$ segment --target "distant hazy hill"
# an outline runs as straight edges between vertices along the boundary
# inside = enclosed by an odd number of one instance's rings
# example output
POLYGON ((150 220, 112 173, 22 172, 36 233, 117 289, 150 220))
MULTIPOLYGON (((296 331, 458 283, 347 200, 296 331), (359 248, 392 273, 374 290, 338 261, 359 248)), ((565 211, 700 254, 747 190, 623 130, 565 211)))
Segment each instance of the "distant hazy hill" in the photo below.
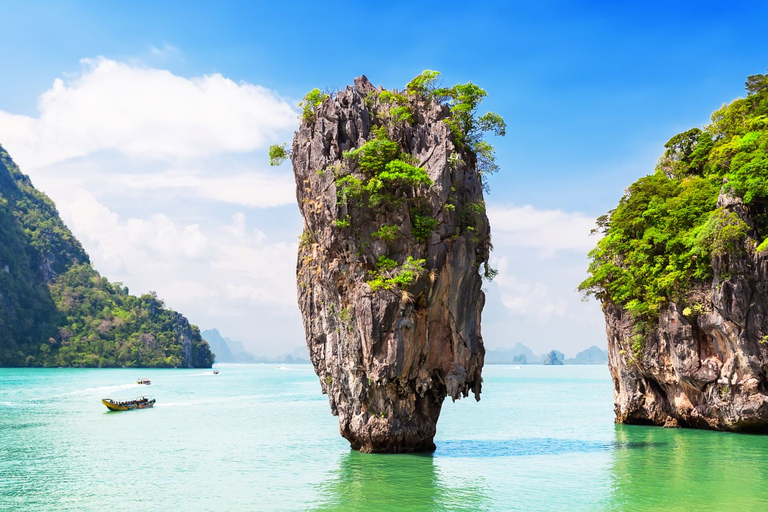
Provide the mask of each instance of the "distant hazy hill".
POLYGON ((202 336, 210 345, 213 351, 216 355, 216 362, 223 363, 252 363, 256 362, 255 357, 245 349, 241 342, 229 339, 222 336, 216 328, 202 331, 202 336))
POLYGON ((213 355, 197 329, 182 315, 164 307, 164 303, 153 293, 135 297, 119 283, 111 283, 91 266, 88 255, 60 218, 53 202, 44 194, 37 190, 0 145, 0 366, 69 366, 92 367, 114 366, 167 367, 211 367, 213 355))
POLYGON ((608 360, 608 352, 596 346, 591 347, 578 353, 574 358, 565 359, 563 352, 554 350, 544 355, 536 356, 530 348, 520 343, 516 343, 512 348, 506 348, 487 350, 485 357, 485 364, 597 364, 605 364, 608 360))
POLYGON ((202 336, 211 346, 216 355, 216 362, 223 363, 238 363, 242 364, 255 363, 267 363, 306 364, 310 363, 307 357, 305 348, 297 348, 290 354, 284 355, 277 357, 256 356, 246 350, 242 342, 222 336, 216 328, 202 331, 202 336))
POLYGON ((547 365, 564 365, 564 355, 561 351, 553 350, 546 354, 543 359, 542 364, 547 365))
POLYGON ((573 358, 566 359, 564 364, 604 364, 608 362, 608 352, 596 346, 593 346, 580 352, 573 358))
POLYGON ((532 364, 540 362, 540 357, 535 355, 530 348, 520 343, 516 343, 512 348, 506 348, 487 350, 485 357, 485 363, 490 364, 532 364))

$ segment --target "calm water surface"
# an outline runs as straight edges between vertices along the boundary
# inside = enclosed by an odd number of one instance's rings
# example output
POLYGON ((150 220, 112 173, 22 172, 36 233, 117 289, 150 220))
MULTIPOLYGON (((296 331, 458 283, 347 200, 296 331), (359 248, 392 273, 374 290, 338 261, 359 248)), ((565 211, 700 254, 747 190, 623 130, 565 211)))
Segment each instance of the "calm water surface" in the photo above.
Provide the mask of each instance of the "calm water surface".
POLYGON ((768 437, 646 427, 625 427, 613 425, 611 380, 606 366, 487 366, 482 401, 446 402, 438 427, 437 450, 433 455, 366 455, 348 450, 310 366, 219 365, 219 376, 207 370, 36 369, 0 369, 0 510, 144 511, 149 510, 633 510, 768 510, 768 437), (146 392, 156 395, 155 409, 110 414, 100 402, 101 397, 130 397, 146 392), (153 379, 149 387, 134 384, 138 376, 153 379))

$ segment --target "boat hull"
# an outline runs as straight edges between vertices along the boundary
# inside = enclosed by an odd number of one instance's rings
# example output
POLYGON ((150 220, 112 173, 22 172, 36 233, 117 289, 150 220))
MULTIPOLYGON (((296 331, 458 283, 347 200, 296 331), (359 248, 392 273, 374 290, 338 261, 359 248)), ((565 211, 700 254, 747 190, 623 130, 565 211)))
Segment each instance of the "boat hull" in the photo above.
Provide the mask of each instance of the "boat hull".
POLYGON ((102 403, 111 411, 124 411, 137 409, 152 408, 155 402, 155 399, 145 402, 126 403, 124 404, 116 403, 108 399, 102 399, 102 403))

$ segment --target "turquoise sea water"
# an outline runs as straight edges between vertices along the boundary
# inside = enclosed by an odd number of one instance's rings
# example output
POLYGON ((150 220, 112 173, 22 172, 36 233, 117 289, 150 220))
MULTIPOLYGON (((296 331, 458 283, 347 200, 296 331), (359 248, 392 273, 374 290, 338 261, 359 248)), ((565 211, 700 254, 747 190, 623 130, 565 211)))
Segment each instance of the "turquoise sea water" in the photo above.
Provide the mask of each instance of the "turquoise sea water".
POLYGON ((214 376, 211 370, 0 369, 0 510, 146 511, 153 510, 586 510, 768 510, 768 437, 613 425, 612 386, 606 366, 486 366, 482 401, 446 402, 438 425, 437 450, 433 455, 370 455, 349 451, 311 367, 300 365, 216 365, 222 372, 214 376), (111 413, 99 402, 102 397, 128 397, 150 392, 158 399, 155 409, 111 413), (150 377, 152 386, 134 384, 137 377, 150 377))

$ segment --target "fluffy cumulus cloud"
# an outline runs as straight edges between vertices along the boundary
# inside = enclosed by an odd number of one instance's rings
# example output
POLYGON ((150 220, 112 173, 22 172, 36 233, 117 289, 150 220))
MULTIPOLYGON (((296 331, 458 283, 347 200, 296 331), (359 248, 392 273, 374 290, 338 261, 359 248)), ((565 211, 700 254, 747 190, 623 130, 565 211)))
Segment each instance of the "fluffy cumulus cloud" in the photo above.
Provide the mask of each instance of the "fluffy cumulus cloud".
POLYGON ((582 213, 538 209, 530 205, 516 207, 489 207, 488 214, 492 228, 495 251, 492 263, 498 266, 499 275, 496 281, 503 305, 513 313, 533 317, 540 321, 566 316, 581 299, 574 291, 583 278, 586 265, 585 255, 594 245, 599 238, 589 235, 595 224, 592 218, 582 213))
POLYGON ((514 313, 531 317, 541 322, 549 320, 553 317, 562 317, 566 314, 568 299, 568 295, 562 296, 553 295, 546 284, 540 281, 523 281, 515 274, 509 263, 508 257, 502 257, 495 261, 499 271, 496 282, 501 292, 501 302, 508 309, 514 313))
POLYGON ((493 206, 487 209, 492 228, 494 250, 490 263, 500 271, 494 282, 486 285, 489 297, 488 309, 496 314, 485 315, 484 336, 489 347, 510 346, 515 342, 522 342, 541 354, 553 348, 572 354, 593 344, 604 346, 604 336, 600 315, 595 302, 584 303, 577 290, 578 285, 586 276, 587 254, 600 238, 589 235, 595 224, 593 217, 580 212, 540 209, 531 205, 519 206, 493 206), (494 311, 494 301, 499 305, 494 311))
POLYGON ((193 321, 205 327, 217 327, 252 344, 256 351, 275 352, 260 344, 261 322, 268 318, 277 323, 292 319, 298 328, 284 330, 294 336, 289 340, 281 340, 285 352, 301 344, 294 283, 296 241, 272 241, 262 231, 249 225, 247 215, 240 211, 230 219, 219 219, 209 223, 207 229, 195 224, 185 224, 164 214, 156 214, 143 218, 122 218, 86 191, 80 190, 72 201, 61 203, 62 216, 87 249, 96 268, 112 279, 124 282, 135 294, 154 290, 172 307, 183 312, 193 321))
POLYGON ((51 88, 39 97, 37 117, 15 115, 0 111, 0 139, 29 170, 70 158, 82 156, 101 150, 113 149, 140 159, 190 157, 197 157, 224 152, 244 152, 264 147, 279 134, 295 126, 296 114, 289 104, 274 93, 257 85, 235 82, 219 74, 208 75, 191 79, 174 75, 166 70, 147 68, 102 58, 82 60, 83 71, 72 80, 55 79, 51 88))
MULTIPOLYGON (((37 116, 24 116, 0 110, 0 141, 36 186, 53 198, 64 220, 89 253, 96 269, 111 280, 124 282, 135 294, 154 290, 171 307, 180 311, 203 328, 217 327, 228 336, 245 341, 256 353, 285 353, 303 344, 300 320, 296 309, 294 278, 298 213, 290 206, 295 200, 292 174, 285 169, 268 169, 265 149, 271 143, 289 140, 298 120, 294 107, 274 92, 254 84, 237 82, 218 74, 189 78, 136 63, 99 58, 83 60, 80 72, 54 81, 52 86, 39 97, 37 116), (276 208, 279 214, 263 213, 276 208)), ((168 45, 151 53, 153 58, 176 54, 178 50, 168 45)))
POLYGON ((510 207, 497 207, 489 208, 488 213, 493 232, 494 244, 526 249, 534 249, 545 255, 550 256, 560 251, 588 252, 594 245, 597 239, 590 236, 590 232, 595 226, 595 219, 580 212, 566 212, 559 210, 549 210, 537 209, 530 205, 510 207))

